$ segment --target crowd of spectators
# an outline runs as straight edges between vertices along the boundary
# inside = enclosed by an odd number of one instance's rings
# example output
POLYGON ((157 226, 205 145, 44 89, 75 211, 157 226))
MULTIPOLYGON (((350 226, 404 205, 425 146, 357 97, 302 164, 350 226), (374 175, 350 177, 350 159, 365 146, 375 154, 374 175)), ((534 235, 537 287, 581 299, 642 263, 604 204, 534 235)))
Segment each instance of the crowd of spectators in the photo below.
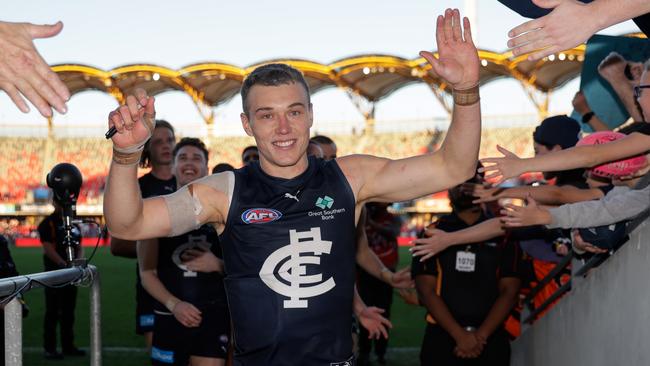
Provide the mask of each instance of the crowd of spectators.
MULTIPOLYGON (((46 138, 21 137, 0 137, 0 144, 3 148, 3 153, 0 157, 0 203, 34 203, 32 189, 45 186, 42 181, 47 173, 45 164, 57 162, 68 162, 78 166, 85 180, 78 199, 80 204, 100 205, 108 167, 105 162, 110 160, 111 149, 102 138, 55 138, 52 143, 52 151, 48 152, 46 138)), ((336 137, 341 153, 345 155, 354 153, 369 154, 394 158, 400 158, 424 153, 429 150, 435 150, 438 143, 444 139, 444 132, 428 131, 406 133, 382 133, 357 136, 345 135, 336 137)), ((513 148, 518 155, 527 156, 533 147, 527 137, 532 129, 525 127, 484 129, 482 139, 481 156, 495 156, 497 143, 513 148)), ((242 166, 240 153, 252 140, 247 137, 206 137, 205 141, 210 153, 210 167, 220 163, 228 163, 235 167, 242 166)))

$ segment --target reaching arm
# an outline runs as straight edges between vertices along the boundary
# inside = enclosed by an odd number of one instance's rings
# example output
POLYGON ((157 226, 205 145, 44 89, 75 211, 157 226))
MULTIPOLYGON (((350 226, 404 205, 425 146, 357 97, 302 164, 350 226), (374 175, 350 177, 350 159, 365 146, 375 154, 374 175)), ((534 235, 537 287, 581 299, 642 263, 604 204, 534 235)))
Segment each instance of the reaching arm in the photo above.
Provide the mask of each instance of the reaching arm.
POLYGON ((582 202, 564 205, 556 208, 549 209, 551 220, 547 223, 549 228, 583 228, 614 224, 615 223, 632 218, 644 211, 650 208, 650 186, 640 190, 630 190, 624 193, 615 195, 609 195, 601 200, 582 202))
MULTIPOLYGON (((586 114, 591 113, 591 116, 588 121, 589 126, 595 131, 607 131, 611 130, 592 110, 589 105, 582 91, 577 91, 572 101, 572 103, 574 108, 580 115, 584 120, 586 114)), ((630 87, 630 93, 632 93, 632 89, 630 87)))
POLYGON ((533 0, 534 4, 542 8, 553 9, 548 15, 528 21, 512 29, 507 35, 512 38, 508 41, 508 47, 512 47, 512 53, 516 56, 534 52, 527 58, 532 61, 541 59, 545 56, 575 47, 585 42, 595 33, 610 26, 643 14, 650 12, 650 3, 646 0, 596 0, 586 4, 576 0, 533 0))
MULTIPOLYGON (((573 203, 553 208, 546 208, 538 206, 534 199, 529 198, 526 206, 522 207, 511 205, 505 206, 501 220, 506 227, 517 227, 539 225, 546 225, 550 228, 562 228, 566 229, 577 228, 586 228, 613 224, 633 217, 650 208, 650 186, 640 190, 630 190, 623 193, 612 191, 604 199, 573 203)), ((614 189, 623 189, 618 187, 614 189)))
POLYGON ((168 291, 157 275, 158 239, 149 239, 151 240, 138 241, 137 246, 138 261, 141 280, 142 285, 151 296, 166 307, 176 318, 182 324, 187 327, 196 327, 200 325, 201 321, 201 312, 191 304, 181 300, 168 291))
POLYGON ((530 196, 540 203, 547 205, 557 205, 576 202, 585 201, 602 198, 604 195, 600 189, 592 188, 582 189, 571 186, 556 186, 552 185, 534 186, 524 186, 508 188, 486 188, 481 185, 475 184, 465 184, 463 189, 467 188, 477 199, 472 202, 477 203, 482 203, 494 201, 503 198, 514 198, 525 199, 530 196))
POLYGON ((419 197, 446 189, 463 182, 474 175, 480 142, 480 104, 478 100, 479 61, 477 51, 472 41, 469 22, 465 17, 463 25, 464 37, 461 28, 459 11, 447 9, 445 16, 438 16, 436 33, 438 48, 438 58, 429 52, 421 52, 422 56, 430 63, 436 75, 446 80, 455 90, 455 105, 450 126, 443 145, 437 152, 398 160, 392 160, 368 156, 348 156, 337 160, 353 188, 358 202, 372 201, 395 202, 419 197))
POLYGON ((393 287, 398 288, 412 288, 413 284, 410 276, 410 272, 407 268, 396 273, 386 267, 375 253, 370 249, 365 229, 365 225, 367 216, 365 209, 364 209, 357 224, 357 251, 356 258, 357 264, 363 268, 366 272, 393 287))
POLYGON ((365 209, 362 212, 356 227, 357 247, 356 261, 358 265, 362 267, 367 273, 391 285, 391 275, 393 272, 386 268, 378 257, 369 247, 367 235, 365 231, 365 226, 367 215, 365 209), (388 273, 388 277, 383 274, 388 273))
POLYGON ((447 232, 433 228, 427 229, 425 234, 427 237, 414 240, 415 246, 409 249, 413 256, 421 256, 420 261, 424 261, 451 246, 458 245, 481 242, 506 234, 498 218, 493 218, 459 231, 447 232))
POLYGON ((550 172, 592 167, 604 163, 646 153, 650 148, 650 136, 635 132, 623 138, 606 144, 579 146, 550 153, 530 158, 522 159, 501 146, 496 147, 505 156, 501 157, 480 159, 485 166, 478 170, 486 173, 486 179, 495 179, 495 184, 501 183, 507 179, 515 177, 527 172, 550 172))
POLYGON ((411 273, 408 268, 403 269, 398 272, 393 271, 384 266, 378 256, 369 248, 365 231, 361 229, 362 233, 358 233, 357 249, 356 260, 358 265, 371 275, 379 279, 389 285, 396 288, 412 288, 413 284, 409 274, 411 273))

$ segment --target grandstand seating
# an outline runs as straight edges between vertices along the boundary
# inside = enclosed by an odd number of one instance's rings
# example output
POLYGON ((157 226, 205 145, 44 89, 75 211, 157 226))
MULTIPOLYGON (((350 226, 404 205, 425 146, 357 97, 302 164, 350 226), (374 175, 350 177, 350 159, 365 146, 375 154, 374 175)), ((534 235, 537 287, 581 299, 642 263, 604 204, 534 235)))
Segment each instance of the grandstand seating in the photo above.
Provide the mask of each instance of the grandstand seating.
MULTIPOLYGON (((111 145, 104 138, 54 138, 52 157, 46 157, 46 139, 29 137, 0 137, 0 144, 3 152, 0 156, 0 203, 24 203, 29 200, 29 192, 32 188, 44 185, 45 174, 55 163, 68 162, 77 166, 83 174, 84 182, 79 199, 80 204, 100 204, 111 154, 111 145)), ((444 133, 433 141, 438 134, 432 131, 421 131, 405 133, 387 133, 355 136, 351 135, 331 136, 337 143, 340 156, 356 153, 369 154, 392 158, 400 158, 424 153, 430 145, 432 149, 438 148, 444 137, 444 133)), ((499 156, 496 147, 497 143, 512 150, 520 156, 530 156, 533 150, 531 141, 532 127, 530 128, 496 128, 483 130, 480 156, 499 156)), ((208 137, 204 139, 210 152, 210 167, 222 162, 229 163, 236 167, 241 166, 241 152, 245 146, 255 143, 250 137, 208 137)))
POLYGON ((2 201, 21 202, 26 198, 27 189, 38 186, 42 178, 41 174, 43 169, 45 140, 41 138, 34 138, 2 137, 0 140, 0 146, 2 149, 2 154, 0 154, 0 192, 2 201))

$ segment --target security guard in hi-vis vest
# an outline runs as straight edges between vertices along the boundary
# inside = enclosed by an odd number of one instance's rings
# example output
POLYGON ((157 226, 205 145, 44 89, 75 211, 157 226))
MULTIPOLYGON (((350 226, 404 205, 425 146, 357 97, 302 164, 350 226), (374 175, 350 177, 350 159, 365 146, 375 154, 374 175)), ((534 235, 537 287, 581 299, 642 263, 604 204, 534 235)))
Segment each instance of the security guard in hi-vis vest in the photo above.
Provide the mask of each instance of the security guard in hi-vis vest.
POLYGON ((355 253, 355 222, 363 205, 369 201, 390 202, 409 200, 446 189, 461 183, 474 175, 480 142, 479 57, 471 38, 469 20, 460 18, 458 10, 448 9, 437 21, 438 58, 430 52, 422 52, 436 74, 454 89, 454 113, 444 142, 437 152, 396 160, 366 155, 350 155, 325 163, 306 155, 313 115, 308 84, 299 71, 285 64, 269 64, 258 67, 245 79, 241 91, 243 107, 241 118, 245 132, 255 138, 260 154, 259 163, 238 171, 215 174, 191 183, 172 194, 142 201, 137 190, 135 165, 143 142, 150 137, 155 114, 154 99, 141 90, 128 97, 126 105, 109 113, 109 125, 119 131, 112 138, 114 150, 104 201, 104 212, 110 229, 115 236, 133 239, 178 235, 206 224, 212 224, 221 235, 226 275, 225 284, 233 325, 234 365, 353 365, 350 319, 353 304, 355 253))

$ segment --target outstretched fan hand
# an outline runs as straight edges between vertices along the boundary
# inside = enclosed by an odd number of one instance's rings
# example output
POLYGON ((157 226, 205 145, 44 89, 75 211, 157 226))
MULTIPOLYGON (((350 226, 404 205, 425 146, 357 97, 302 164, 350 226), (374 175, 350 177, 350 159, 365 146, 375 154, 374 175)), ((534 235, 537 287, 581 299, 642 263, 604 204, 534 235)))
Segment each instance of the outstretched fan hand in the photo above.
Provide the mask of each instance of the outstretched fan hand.
POLYGON ((493 180, 492 185, 494 186, 499 184, 510 178, 517 177, 526 172, 526 169, 522 159, 512 152, 498 145, 497 146, 497 150, 504 155, 501 157, 494 157, 481 159, 479 161, 484 165, 477 170, 481 173, 485 173, 485 180, 493 180))

